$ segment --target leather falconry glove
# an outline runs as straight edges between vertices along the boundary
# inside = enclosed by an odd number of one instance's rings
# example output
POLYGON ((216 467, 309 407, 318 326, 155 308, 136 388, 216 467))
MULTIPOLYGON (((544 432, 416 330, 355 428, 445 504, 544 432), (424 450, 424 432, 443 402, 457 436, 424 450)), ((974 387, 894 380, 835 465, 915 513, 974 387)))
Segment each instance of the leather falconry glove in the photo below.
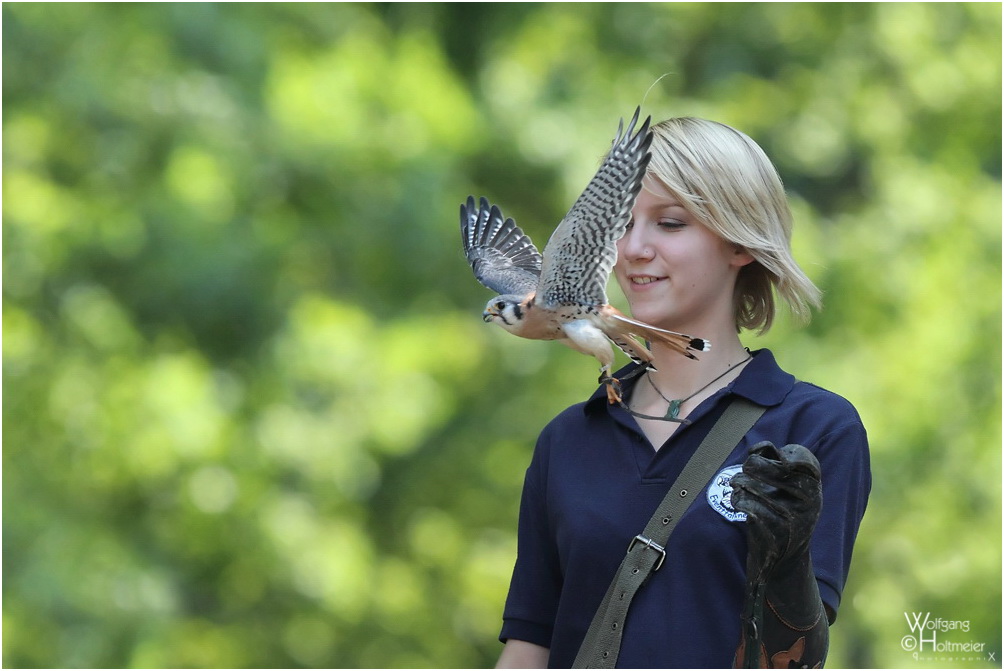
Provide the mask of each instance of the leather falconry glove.
POLYGON ((815 668, 823 666, 828 648, 828 624, 811 563, 809 543, 821 510, 822 498, 820 466, 814 455, 802 445, 787 445, 779 450, 771 442, 761 442, 752 448, 741 472, 731 480, 733 508, 747 514, 746 529, 748 543, 747 574, 742 640, 736 654, 735 665, 750 668, 815 668))

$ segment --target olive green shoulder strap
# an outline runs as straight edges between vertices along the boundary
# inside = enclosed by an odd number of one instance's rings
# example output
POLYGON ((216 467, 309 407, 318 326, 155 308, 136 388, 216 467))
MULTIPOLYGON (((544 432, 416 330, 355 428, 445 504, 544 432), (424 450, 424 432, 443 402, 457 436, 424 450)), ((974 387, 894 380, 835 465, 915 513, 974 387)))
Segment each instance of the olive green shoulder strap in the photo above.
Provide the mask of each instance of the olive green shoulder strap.
POLYGON ((661 568, 665 559, 668 540, 678 521, 724 461, 766 409, 740 397, 735 397, 692 456, 643 531, 631 540, 624 558, 591 623, 572 668, 614 668, 618 658, 624 622, 633 597, 650 575, 661 568))

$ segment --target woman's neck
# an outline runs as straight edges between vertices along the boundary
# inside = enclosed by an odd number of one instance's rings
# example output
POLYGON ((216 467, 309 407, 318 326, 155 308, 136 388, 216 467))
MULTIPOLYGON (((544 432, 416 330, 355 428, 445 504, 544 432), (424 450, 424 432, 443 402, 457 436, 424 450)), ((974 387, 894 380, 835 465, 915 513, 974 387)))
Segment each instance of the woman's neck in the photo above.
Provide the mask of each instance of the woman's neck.
MULTIPOLYGON (((670 399, 680 399, 685 398, 727 371, 730 367, 741 368, 737 365, 749 356, 747 351, 743 346, 736 331, 732 328, 725 332, 719 332, 716 337, 701 335, 711 341, 712 347, 710 351, 697 354, 697 360, 685 358, 678 353, 655 343, 653 349, 655 371, 649 371, 648 375, 661 394, 670 399)), ((716 389, 733 380, 738 375, 738 371, 724 376, 716 389)))
POLYGON ((666 420, 636 418, 638 425, 657 452, 681 425, 669 418, 686 419, 692 410, 722 387, 728 385, 740 375, 750 355, 743 347, 734 329, 722 333, 714 340, 708 335, 713 345, 711 351, 700 353, 697 360, 688 359, 675 352, 656 345, 653 350, 655 371, 650 370, 637 381, 632 389, 628 403, 632 412, 653 417, 666 417, 666 420))

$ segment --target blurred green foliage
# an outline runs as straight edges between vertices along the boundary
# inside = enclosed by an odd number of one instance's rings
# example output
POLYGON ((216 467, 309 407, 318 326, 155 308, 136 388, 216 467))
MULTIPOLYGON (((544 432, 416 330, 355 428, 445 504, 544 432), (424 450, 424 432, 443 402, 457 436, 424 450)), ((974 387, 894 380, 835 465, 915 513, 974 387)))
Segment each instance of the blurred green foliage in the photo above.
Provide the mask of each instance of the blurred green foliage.
POLYGON ((9 4, 3 4, 3 664, 26 667, 465 667, 490 665, 513 560, 519 490, 535 437, 547 419, 594 389, 595 365, 565 348, 513 338, 479 320, 487 292, 473 280, 461 254, 456 211, 468 194, 489 196, 541 243, 591 175, 620 118, 642 102, 652 116, 700 115, 734 124, 760 141, 783 173, 797 216, 796 255, 825 293, 826 307, 806 330, 783 320, 769 335, 746 344, 773 347, 784 367, 855 402, 870 432, 875 483, 831 646, 835 666, 997 666, 1000 661, 916 662, 901 648, 905 610, 972 622, 969 638, 1001 650, 1001 6, 997 4, 391 4, 9 4))

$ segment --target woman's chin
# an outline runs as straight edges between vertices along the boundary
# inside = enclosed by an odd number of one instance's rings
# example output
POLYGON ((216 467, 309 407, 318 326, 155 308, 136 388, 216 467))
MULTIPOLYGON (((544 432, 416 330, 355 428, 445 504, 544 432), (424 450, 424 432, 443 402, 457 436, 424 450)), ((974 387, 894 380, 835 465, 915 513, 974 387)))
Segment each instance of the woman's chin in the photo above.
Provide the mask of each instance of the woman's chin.
POLYGON ((659 307, 640 305, 633 305, 631 308, 631 316, 635 319, 655 327, 669 329, 664 324, 671 320, 671 315, 669 315, 663 306, 659 307))
POLYGON ((695 336, 701 336, 697 333, 693 333, 693 324, 692 320, 683 319, 681 315, 666 309, 666 306, 651 306, 648 310, 643 304, 631 307, 631 314, 632 318, 654 327, 675 332, 691 334, 695 336))

